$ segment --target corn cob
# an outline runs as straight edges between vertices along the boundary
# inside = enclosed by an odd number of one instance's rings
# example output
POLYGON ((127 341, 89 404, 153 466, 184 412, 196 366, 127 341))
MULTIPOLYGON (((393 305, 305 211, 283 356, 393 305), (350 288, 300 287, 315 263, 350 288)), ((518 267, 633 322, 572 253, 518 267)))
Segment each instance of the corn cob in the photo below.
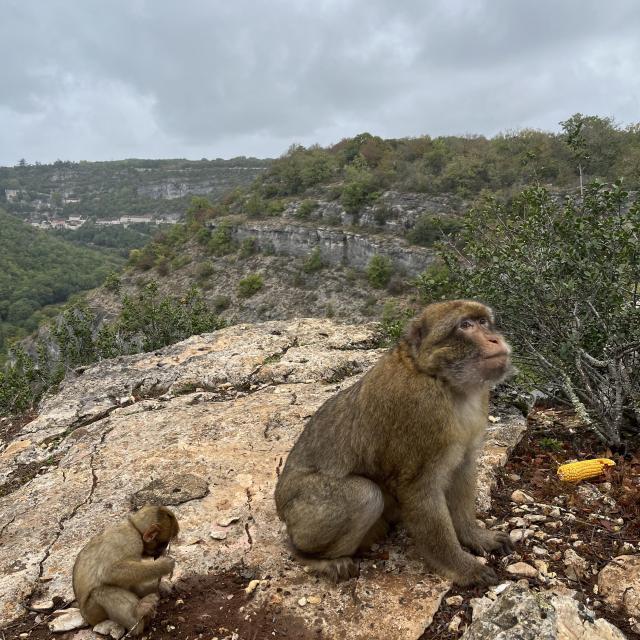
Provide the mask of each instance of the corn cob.
POLYGON ((606 458, 592 459, 564 464, 559 467, 557 471, 558 475, 562 481, 572 482, 576 483, 582 480, 595 477, 601 475, 606 467, 611 466, 615 466, 615 462, 606 458))

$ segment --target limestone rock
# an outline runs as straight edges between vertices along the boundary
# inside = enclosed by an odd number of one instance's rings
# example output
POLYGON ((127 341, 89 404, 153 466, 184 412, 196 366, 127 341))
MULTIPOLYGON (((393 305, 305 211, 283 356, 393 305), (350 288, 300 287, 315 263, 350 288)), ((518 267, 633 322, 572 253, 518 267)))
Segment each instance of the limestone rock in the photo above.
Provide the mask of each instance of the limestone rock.
POLYGON ((518 562, 507 566, 506 570, 509 574, 522 577, 529 578, 534 578, 537 576, 538 572, 536 568, 524 562, 518 562))
POLYGON ((48 624, 50 630, 54 633, 58 633, 70 631, 81 628, 87 625, 78 609, 75 609, 53 618, 48 624))
POLYGON ((99 623, 92 628, 95 633, 113 638, 115 640, 119 640, 126 634, 126 629, 117 623, 110 620, 106 620, 99 623))
MULTIPOLYGON (((366 636, 370 638, 418 638, 429 624, 450 584, 427 572, 402 530, 381 544, 386 559, 362 559, 359 577, 349 585, 318 584, 289 553, 284 525, 277 518, 273 496, 277 475, 308 417, 337 391, 353 384, 384 352, 376 347, 378 325, 347 326, 318 318, 236 326, 196 337, 158 351, 104 361, 64 381, 57 395, 44 399, 38 416, 9 442, 22 442, 4 462, 0 478, 19 476, 22 466, 52 459, 59 461, 0 499, 0 625, 23 613, 23 603, 35 592, 40 600, 72 600, 71 571, 76 555, 89 538, 130 512, 131 504, 156 499, 172 506, 180 522, 180 534, 170 547, 177 562, 173 580, 189 575, 223 573, 241 564, 253 578, 269 575, 272 588, 254 590, 246 611, 270 606, 270 598, 277 589, 282 613, 295 615, 312 631, 318 610, 308 595, 322 592, 323 639, 366 636), (227 537, 215 540, 211 533, 223 530, 227 537), (118 398, 134 398, 123 406, 118 398), (305 596, 307 607, 296 605, 305 596)), ((483 482, 479 486, 479 504, 488 506, 492 475, 525 430, 522 415, 501 413, 501 422, 490 425, 481 461, 483 482)))
POLYGON ((462 640, 574 640, 624 640, 625 637, 621 631, 603 619, 595 617, 595 614, 568 595, 560 594, 549 591, 536 593, 520 582, 509 586, 493 602, 487 597, 480 599, 481 605, 473 607, 473 621, 462 636, 462 640))
POLYGON ((131 496, 131 506, 137 509, 148 503, 167 506, 180 504, 205 497, 209 491, 206 479, 189 473, 179 473, 158 479, 152 481, 131 496))
POLYGON ((622 611, 627 615, 636 619, 640 618, 640 555, 623 555, 615 558, 601 570, 598 576, 598 591, 600 595, 610 606, 622 611))
POLYGON ((565 573, 570 580, 579 581, 584 575, 588 569, 589 565, 587 561, 579 555, 572 549, 568 549, 564 551, 563 562, 565 566, 565 573))

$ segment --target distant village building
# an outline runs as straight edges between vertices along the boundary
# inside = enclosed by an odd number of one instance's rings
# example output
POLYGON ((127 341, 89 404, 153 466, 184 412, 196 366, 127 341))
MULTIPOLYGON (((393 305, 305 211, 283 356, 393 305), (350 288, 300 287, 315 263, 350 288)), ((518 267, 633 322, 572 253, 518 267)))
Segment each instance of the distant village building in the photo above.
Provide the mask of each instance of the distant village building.
POLYGON ((121 224, 120 219, 97 219, 95 222, 96 225, 102 226, 106 226, 117 225, 121 224))
POLYGON ((148 223, 153 222, 153 216, 149 215, 144 215, 138 216, 132 215, 120 216, 120 223, 123 224, 148 223))
POLYGON ((6 189, 5 192, 6 198, 8 202, 15 202, 17 199, 19 195, 19 190, 13 189, 6 189))

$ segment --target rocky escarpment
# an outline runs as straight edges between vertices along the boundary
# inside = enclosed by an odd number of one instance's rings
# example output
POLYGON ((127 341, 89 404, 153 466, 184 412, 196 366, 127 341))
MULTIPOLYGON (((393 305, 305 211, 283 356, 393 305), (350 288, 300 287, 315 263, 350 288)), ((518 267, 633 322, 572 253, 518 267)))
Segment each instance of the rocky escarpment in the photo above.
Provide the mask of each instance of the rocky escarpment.
MULTIPOLYGON (((381 355, 376 325, 345 326, 319 319, 234 326, 209 335, 197 336, 157 352, 105 361, 66 380, 58 394, 44 401, 39 416, 3 445, 0 508, 0 620, 6 625, 29 606, 44 609, 57 597, 72 602, 71 569, 75 556, 87 539, 144 499, 172 505, 181 521, 181 533, 170 549, 177 562, 174 581, 191 574, 215 576, 240 565, 247 581, 258 580, 243 606, 243 616, 259 610, 293 614, 313 633, 318 630, 322 638, 418 638, 429 624, 450 584, 425 571, 406 535, 399 530, 378 552, 362 560, 360 577, 336 586, 307 574, 288 552, 284 528, 275 514, 273 487, 287 454, 308 417, 333 393, 357 380, 381 355)), ((487 506, 491 477, 525 428, 520 414, 503 413, 490 424, 481 464, 480 506, 487 506)))
MULTIPOLYGON (((326 199, 326 193, 320 194, 317 200, 312 200, 316 206, 309 214, 309 218, 324 223, 338 223, 345 226, 353 226, 368 227, 402 236, 415 226, 418 219, 424 215, 439 217, 456 217, 468 209, 469 203, 452 194, 432 195, 421 193, 389 190, 382 193, 373 204, 364 205, 357 213, 348 212, 339 201, 326 199)), ((284 218, 295 218, 300 215, 300 208, 303 201, 295 201, 290 203, 283 213, 284 218)))
MULTIPOLYGON (((333 266, 346 266, 358 269, 365 269, 374 256, 379 255, 389 258, 395 269, 407 275, 415 275, 425 270, 435 260, 434 251, 427 249, 409 245, 402 240, 380 234, 367 234, 334 228, 289 222, 284 224, 279 220, 256 221, 249 220, 231 225, 233 239, 239 242, 252 238, 260 252, 305 258, 317 247, 325 264, 333 266)), ((223 223, 214 220, 208 224, 214 230, 223 223)))

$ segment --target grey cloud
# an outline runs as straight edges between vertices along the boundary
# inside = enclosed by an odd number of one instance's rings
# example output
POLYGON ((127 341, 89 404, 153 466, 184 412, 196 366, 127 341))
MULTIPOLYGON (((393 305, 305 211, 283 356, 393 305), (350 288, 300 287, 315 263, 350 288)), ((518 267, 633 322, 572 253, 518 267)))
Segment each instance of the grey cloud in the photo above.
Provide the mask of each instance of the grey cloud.
POLYGON ((634 0, 526 3, 509 0, 405 0, 299 1, 127 0, 11 0, 5 4, 0 30, 0 56, 11 63, 0 66, 0 163, 14 163, 20 156, 32 160, 132 157, 278 155, 293 142, 326 144, 367 129, 382 136, 459 133, 492 133, 526 126, 557 128, 557 121, 576 111, 612 115, 622 122, 638 120, 640 81, 633 62, 640 58, 640 6, 634 0))

